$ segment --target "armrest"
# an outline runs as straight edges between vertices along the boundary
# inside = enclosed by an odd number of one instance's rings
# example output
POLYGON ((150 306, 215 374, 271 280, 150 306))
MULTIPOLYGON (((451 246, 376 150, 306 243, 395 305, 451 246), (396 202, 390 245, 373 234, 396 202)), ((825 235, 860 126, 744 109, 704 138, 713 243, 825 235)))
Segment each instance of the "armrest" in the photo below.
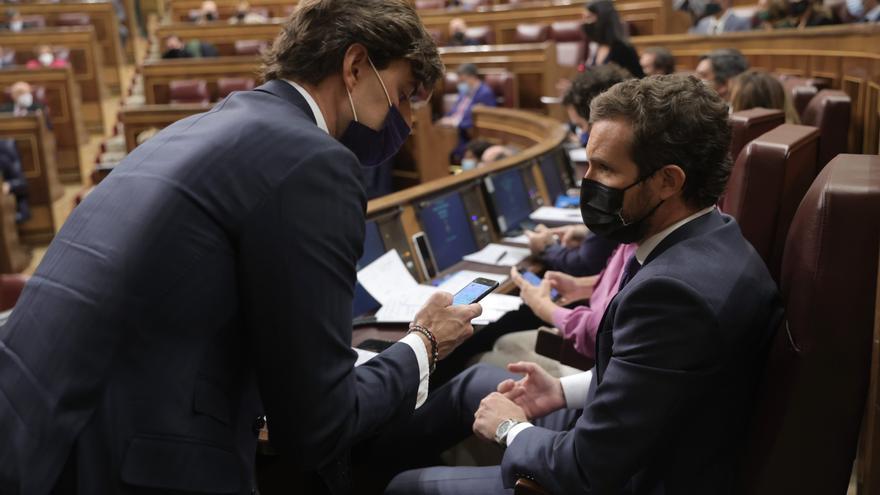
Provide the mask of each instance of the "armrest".
POLYGON ((514 495, 551 495, 534 481, 523 478, 517 479, 514 489, 514 495))
POLYGON ((595 365, 593 360, 581 354, 575 349, 572 341, 565 340, 557 330, 543 327, 539 329, 535 347, 535 352, 539 354, 558 361, 562 364, 583 370, 589 370, 595 365))

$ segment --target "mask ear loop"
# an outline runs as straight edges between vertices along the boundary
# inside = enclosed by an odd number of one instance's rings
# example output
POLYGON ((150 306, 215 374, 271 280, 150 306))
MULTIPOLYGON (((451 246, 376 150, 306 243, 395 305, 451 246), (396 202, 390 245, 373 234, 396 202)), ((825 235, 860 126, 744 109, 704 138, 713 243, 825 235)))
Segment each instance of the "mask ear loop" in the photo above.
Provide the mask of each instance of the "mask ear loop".
POLYGON ((356 111, 354 106, 352 97, 350 92, 346 86, 346 90, 350 104, 353 115, 354 120, 355 122, 359 122, 356 111))
POLYGON ((385 94, 386 94, 386 98, 389 104, 389 107, 393 106, 392 102, 391 102, 389 94, 383 80, 382 79, 379 75, 378 72, 370 58, 368 56, 368 60, 382 87, 385 94))

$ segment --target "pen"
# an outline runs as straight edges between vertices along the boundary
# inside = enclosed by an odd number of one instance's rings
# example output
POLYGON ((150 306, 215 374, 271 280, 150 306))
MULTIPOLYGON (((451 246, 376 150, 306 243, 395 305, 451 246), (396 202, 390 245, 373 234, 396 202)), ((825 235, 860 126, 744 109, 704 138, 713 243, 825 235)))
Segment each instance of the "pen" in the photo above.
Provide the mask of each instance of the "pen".
POLYGON ((505 249, 496 260, 496 264, 500 262, 507 254, 507 252, 505 249))

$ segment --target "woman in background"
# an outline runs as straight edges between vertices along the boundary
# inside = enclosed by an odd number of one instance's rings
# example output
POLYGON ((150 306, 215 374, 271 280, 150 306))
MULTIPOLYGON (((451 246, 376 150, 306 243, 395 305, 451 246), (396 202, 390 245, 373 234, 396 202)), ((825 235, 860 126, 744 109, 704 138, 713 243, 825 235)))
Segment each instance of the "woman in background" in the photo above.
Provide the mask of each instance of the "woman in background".
POLYGON ((787 124, 800 124, 799 116, 795 110, 790 96, 777 78, 763 71, 753 69, 745 72, 736 77, 733 81, 731 93, 731 108, 734 112, 758 107, 784 110, 787 124))

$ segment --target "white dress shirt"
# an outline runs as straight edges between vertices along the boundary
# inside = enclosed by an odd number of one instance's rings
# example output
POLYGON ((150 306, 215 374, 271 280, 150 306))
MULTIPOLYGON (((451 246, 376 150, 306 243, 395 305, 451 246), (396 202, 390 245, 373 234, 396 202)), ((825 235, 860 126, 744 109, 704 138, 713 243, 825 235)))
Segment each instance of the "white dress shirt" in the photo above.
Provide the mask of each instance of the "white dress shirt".
MULTIPOLYGON (((419 371, 419 386, 417 394, 416 408, 419 408, 425 401, 428 395, 429 375, 428 352, 423 340, 416 334, 409 334, 399 341, 409 346, 413 351, 417 360, 419 371)), ((300 93, 306 101, 315 117, 316 125, 325 132, 329 133, 326 121, 316 101, 302 86, 291 80, 285 80, 300 93)))
MULTIPOLYGON (((570 409, 578 409, 583 408, 586 402, 587 395, 593 376, 592 370, 564 377, 560 379, 566 401, 566 407, 570 409)), ((689 222, 710 213, 715 209, 714 205, 697 212, 673 224, 639 244, 635 254, 636 259, 641 266, 650 254, 666 237, 679 228, 689 222)), ((507 443, 509 446, 520 432, 534 425, 528 422, 523 422, 513 427, 508 434, 507 443)))

